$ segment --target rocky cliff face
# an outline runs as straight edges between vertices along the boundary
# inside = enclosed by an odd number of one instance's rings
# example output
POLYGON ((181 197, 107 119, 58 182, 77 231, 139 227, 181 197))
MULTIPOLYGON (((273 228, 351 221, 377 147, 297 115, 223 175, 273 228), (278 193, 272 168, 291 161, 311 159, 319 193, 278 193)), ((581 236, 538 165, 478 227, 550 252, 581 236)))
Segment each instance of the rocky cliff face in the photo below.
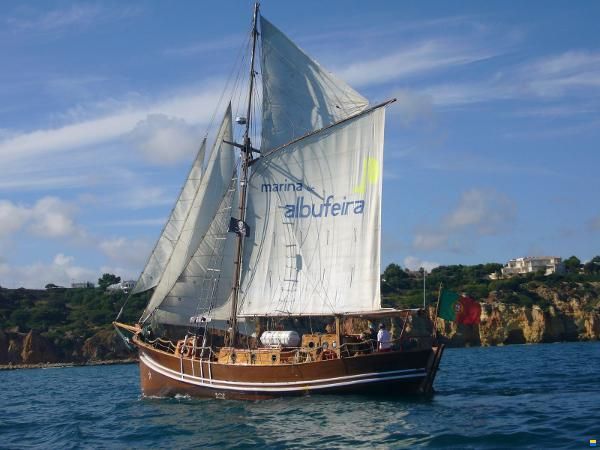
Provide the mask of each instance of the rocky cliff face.
MULTIPOLYGON (((540 305, 522 306, 510 303, 512 292, 494 292, 482 301, 481 324, 469 326, 437 319, 437 338, 451 346, 480 346, 584 340, 600 340, 600 283, 589 283, 585 286, 574 283, 566 283, 553 289, 541 284, 532 286, 531 291, 537 295, 540 305)), ((82 363, 135 358, 135 353, 128 350, 122 341, 112 329, 101 329, 87 339, 67 333, 61 336, 58 344, 38 333, 31 331, 24 333, 15 328, 0 331, 0 365, 21 365, 63 362, 68 363, 82 363)), ((433 325, 429 317, 433 317, 435 309, 431 307, 426 315, 423 311, 415 311, 404 321, 402 317, 380 318, 374 323, 384 322, 395 339, 402 334, 409 346, 416 337, 425 346, 427 337, 431 336, 433 325)), ((324 332, 332 320, 296 319, 288 324, 291 328, 304 327, 306 331, 324 332)), ((360 334, 368 329, 369 321, 361 318, 347 318, 343 323, 343 332, 347 334, 360 334)))
POLYGON ((545 286, 535 287, 534 291, 544 302, 544 308, 537 305, 528 307, 502 303, 507 294, 493 293, 482 302, 481 324, 472 326, 463 325, 438 319, 438 332, 441 338, 452 346, 517 344, 585 340, 600 340, 600 310, 598 310, 598 299, 593 292, 582 292, 577 286, 570 288, 551 289, 545 286))
POLYGON ((85 341, 82 348, 82 354, 84 359, 88 361, 96 361, 122 359, 132 358, 132 352, 127 349, 122 339, 118 336, 113 329, 100 331, 85 341))
POLYGON ((27 365, 64 362, 69 363, 82 363, 111 360, 130 359, 135 355, 127 349, 119 336, 112 330, 101 330, 88 339, 74 339, 69 348, 60 348, 47 338, 33 331, 22 333, 17 330, 8 331, 0 331, 0 365, 27 365))
POLYGON ((22 345, 22 350, 20 354, 22 364, 48 363, 54 363, 60 360, 58 349, 49 341, 38 334, 31 331, 25 335, 22 345))

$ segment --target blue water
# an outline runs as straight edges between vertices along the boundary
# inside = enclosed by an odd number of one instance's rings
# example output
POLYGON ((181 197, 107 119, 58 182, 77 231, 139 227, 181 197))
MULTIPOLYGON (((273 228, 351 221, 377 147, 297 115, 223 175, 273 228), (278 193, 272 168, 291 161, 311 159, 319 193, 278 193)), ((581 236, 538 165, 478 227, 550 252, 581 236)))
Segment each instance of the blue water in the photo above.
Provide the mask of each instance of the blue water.
POLYGON ((140 397, 137 365, 126 365, 8 371, 0 371, 0 448, 336 448, 589 448, 589 440, 595 438, 600 444, 600 342, 459 349, 447 349, 435 384, 438 393, 431 399, 348 396, 318 396, 253 402, 179 399, 144 399, 140 397))

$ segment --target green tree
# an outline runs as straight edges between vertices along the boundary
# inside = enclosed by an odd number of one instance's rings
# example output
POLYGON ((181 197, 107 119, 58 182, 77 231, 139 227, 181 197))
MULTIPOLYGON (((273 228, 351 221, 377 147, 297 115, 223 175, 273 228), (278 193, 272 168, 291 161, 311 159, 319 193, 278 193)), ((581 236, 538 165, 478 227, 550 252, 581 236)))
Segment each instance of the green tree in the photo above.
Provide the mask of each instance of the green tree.
POLYGON ((409 275, 397 264, 392 263, 387 266, 382 276, 382 290, 385 292, 390 292, 397 291, 404 287, 402 283, 409 278, 409 275))
POLYGON ((587 274, 600 274, 600 256, 595 256, 592 260, 585 264, 584 267, 584 272, 587 274))
POLYGON ((580 259, 575 256, 571 256, 571 257, 567 259, 564 262, 565 270, 567 273, 578 274, 581 266, 581 262, 580 259))
POLYGON ((121 278, 116 276, 117 275, 106 273, 104 273, 101 278, 98 279, 98 285, 101 290, 106 290, 107 287, 113 284, 119 283, 121 280, 121 278))

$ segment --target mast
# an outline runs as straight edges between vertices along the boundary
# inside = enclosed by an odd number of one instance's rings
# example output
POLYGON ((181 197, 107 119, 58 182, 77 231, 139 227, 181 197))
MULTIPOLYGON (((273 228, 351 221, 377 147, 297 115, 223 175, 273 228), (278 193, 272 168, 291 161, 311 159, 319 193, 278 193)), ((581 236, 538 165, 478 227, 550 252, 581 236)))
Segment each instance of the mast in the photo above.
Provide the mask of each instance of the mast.
MULTIPOLYGON (((257 21, 259 6, 257 1, 254 6, 252 33, 252 49, 250 65, 250 75, 246 121, 246 125, 243 139, 242 152, 243 153, 241 170, 242 174, 240 182, 241 191, 239 207, 239 220, 245 222, 246 210, 247 184, 248 168, 252 160, 252 147, 249 133, 251 124, 252 96, 253 92, 255 74, 254 67, 256 44, 258 35, 257 28, 257 21)), ((233 296, 231 304, 231 311, 229 333, 226 344, 230 346, 234 346, 236 341, 237 325, 237 311, 241 280, 244 234, 240 233, 237 237, 237 241, 233 289, 233 296)))

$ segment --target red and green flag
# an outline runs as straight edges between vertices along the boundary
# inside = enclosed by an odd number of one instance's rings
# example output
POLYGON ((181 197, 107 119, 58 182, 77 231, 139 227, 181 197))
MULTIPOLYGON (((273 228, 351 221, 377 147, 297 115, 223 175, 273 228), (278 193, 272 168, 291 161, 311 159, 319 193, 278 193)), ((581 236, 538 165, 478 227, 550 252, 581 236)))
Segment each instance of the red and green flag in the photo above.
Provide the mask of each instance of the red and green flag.
POLYGON ((480 322, 481 308, 481 304, 470 297, 446 290, 441 291, 439 302, 438 316, 444 319, 467 325, 472 325, 480 322))

